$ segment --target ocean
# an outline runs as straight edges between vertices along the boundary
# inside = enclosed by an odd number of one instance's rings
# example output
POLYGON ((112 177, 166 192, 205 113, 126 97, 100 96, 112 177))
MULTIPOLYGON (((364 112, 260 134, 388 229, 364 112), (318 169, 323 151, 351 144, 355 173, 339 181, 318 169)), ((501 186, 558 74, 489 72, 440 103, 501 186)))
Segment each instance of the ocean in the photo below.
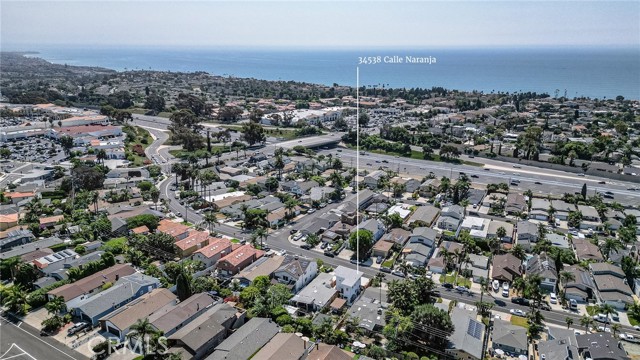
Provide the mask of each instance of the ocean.
POLYGON ((205 71, 215 75, 245 77, 268 80, 290 80, 324 84, 356 85, 356 67, 359 67, 360 85, 369 87, 426 88, 437 86, 449 89, 506 92, 535 92, 570 97, 614 98, 620 94, 628 99, 640 99, 640 48, 626 49, 548 49, 543 48, 521 49, 433 49, 411 50, 388 49, 338 50, 192 49, 56 47, 32 49, 39 52, 38 56, 54 63, 74 65, 98 66, 119 70, 142 69, 180 71, 205 71), (423 59, 420 63, 412 62, 413 58, 423 59))

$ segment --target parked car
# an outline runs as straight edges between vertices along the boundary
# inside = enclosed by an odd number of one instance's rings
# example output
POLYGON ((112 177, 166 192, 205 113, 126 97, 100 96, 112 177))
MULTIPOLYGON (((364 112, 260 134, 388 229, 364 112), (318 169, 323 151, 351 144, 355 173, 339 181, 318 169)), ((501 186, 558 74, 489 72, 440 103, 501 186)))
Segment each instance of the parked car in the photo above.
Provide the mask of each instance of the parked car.
POLYGON ((451 289, 453 288, 453 284, 449 283, 443 283, 442 285, 444 288, 451 289))
POLYGON ((406 275, 402 272, 398 270, 394 270, 390 273, 393 275, 404 278, 405 276, 406 275))
POLYGON ((550 293, 550 303, 553 304, 557 304, 557 297, 555 293, 550 293))
POLYGON ((292 235, 296 233, 298 231, 295 229, 291 229, 290 231, 290 235, 291 233, 292 235))
POLYGON ((515 297, 511 299, 511 301, 512 303, 525 306, 529 306, 530 302, 529 300, 521 297, 515 297))
POLYGON ((391 273, 391 269, 387 267, 383 267, 385 266, 381 267, 380 266, 380 271, 383 272, 387 273, 391 273))
POLYGON ((75 324, 68 329, 68 336, 71 336, 84 329, 88 327, 90 325, 86 322, 80 322, 75 324))
POLYGON ((377 264, 381 264, 383 259, 382 256, 377 256, 376 261, 377 264))
POLYGON ((609 317, 605 314, 599 313, 601 314, 598 314, 593 316, 593 320, 604 323, 609 323, 609 317))
POLYGON ((335 257, 334 253, 329 250, 325 250, 324 253, 324 255, 331 258, 335 257))
POLYGON ((300 246, 302 249, 309 250, 312 248, 310 244, 304 243, 306 244, 304 244, 300 246))
POLYGON ((463 286, 462 286, 459 285, 455 287, 455 290, 462 293, 464 292, 468 292, 469 289, 463 286))
POLYGON ((525 317, 527 313, 519 309, 511 309, 510 312, 512 315, 516 315, 518 316, 525 317))

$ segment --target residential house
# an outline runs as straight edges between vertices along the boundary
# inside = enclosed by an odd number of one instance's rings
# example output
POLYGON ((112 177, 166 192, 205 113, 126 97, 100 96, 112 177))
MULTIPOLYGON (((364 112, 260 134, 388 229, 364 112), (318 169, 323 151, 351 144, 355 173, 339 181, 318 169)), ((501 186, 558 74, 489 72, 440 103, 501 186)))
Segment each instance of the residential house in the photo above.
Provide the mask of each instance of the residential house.
POLYGON ((234 276, 242 286, 248 286, 259 276, 267 276, 271 279, 276 271, 284 261, 285 257, 281 256, 274 256, 272 257, 264 256, 253 263, 234 276))
POLYGON ((67 249, 65 250, 59 251, 53 254, 42 257, 37 259, 33 261, 33 264, 40 270, 44 272, 46 268, 51 267, 47 273, 58 270, 64 266, 62 265, 66 262, 72 261, 79 256, 76 252, 72 250, 67 249))
POLYGON ((64 220, 64 215, 55 215, 53 216, 41 218, 39 220, 39 224, 41 229, 44 229, 53 227, 61 221, 64 220))
POLYGON ((534 198, 531 201, 531 209, 529 213, 529 218, 537 220, 545 221, 549 221, 549 216, 548 211, 552 203, 546 199, 534 198))
MULTIPOLYGON (((55 237, 50 237, 45 239, 31 242, 24 243, 23 245, 17 245, 9 250, 3 250, 0 254, 0 259, 6 259, 17 256, 21 256, 41 249, 48 248, 55 245, 62 244, 63 240, 59 238, 55 237)), ((19 231, 16 236, 22 239, 31 239, 34 237, 29 230, 29 234, 24 233, 18 229, 15 231, 19 231)), ((13 236, 8 236, 10 237, 6 237, 1 241, 11 240, 13 236)), ((9 234, 13 233, 13 231, 10 231, 9 234)), ((19 240, 18 243, 24 240, 19 240)))
POLYGON ((336 279, 336 288, 342 298, 347 300, 350 305, 356 298, 359 293, 362 286, 362 279, 363 273, 354 269, 349 268, 342 266, 338 266, 334 271, 336 279))
POLYGON ((592 206, 582 205, 578 205, 578 210, 582 215, 582 220, 579 227, 582 230, 598 230, 602 228, 602 223, 599 215, 597 210, 592 206))
POLYGON ((570 245, 568 239, 565 235, 562 235, 554 233, 549 233, 545 235, 546 240, 547 240, 553 245, 551 246, 557 247, 563 249, 570 249, 570 245))
POLYGON ((373 189, 377 189, 378 186, 380 181, 386 174, 384 171, 380 170, 375 170, 364 176, 364 183, 368 188, 373 189))
POLYGON ((198 360, 202 359, 212 352, 226 338, 237 321, 243 322, 244 316, 241 321, 237 316, 237 310, 227 303, 223 302, 215 305, 210 308, 204 313, 168 337, 167 342, 170 347, 169 352, 174 353, 181 352, 185 355, 194 360, 198 360))
POLYGON ((576 335, 578 351, 583 359, 602 360, 629 360, 630 358, 620 341, 609 333, 603 332, 597 332, 595 333, 591 333, 576 335))
POLYGON ((253 248, 249 243, 241 246, 224 257, 219 260, 216 266, 223 275, 234 275, 264 255, 264 251, 253 248))
POLYGON ((283 192, 287 192, 298 196, 302 196, 306 194, 313 188, 320 186, 317 182, 312 180, 308 181, 295 181, 291 180, 293 181, 288 181, 280 183, 280 187, 283 192))
POLYGON ((383 235, 380 242, 390 242, 395 246, 399 248, 405 245, 411 234, 412 233, 401 228, 393 228, 387 233, 383 235))
POLYGON ((522 213, 526 212, 528 209, 527 203, 524 196, 519 193, 508 193, 505 204, 505 211, 507 215, 515 216, 522 213))
POLYGON ((451 320, 454 327, 454 332, 448 337, 449 342, 445 350, 446 354, 458 360, 478 360, 483 359, 483 350, 486 327, 484 324, 476 319, 477 315, 475 311, 470 311, 465 308, 457 307, 452 308, 450 315, 451 320))
POLYGON ((461 229, 468 231, 470 236, 475 239, 487 239, 488 228, 491 221, 490 219, 468 216, 463 221, 461 225, 461 229))
POLYGON ((438 217, 440 213, 440 209, 435 207, 431 205, 424 205, 422 206, 418 206, 415 211, 411 215, 407 223, 410 227, 414 227, 418 226, 423 227, 432 227, 438 217))
POLYGON ((396 243, 385 241, 379 241, 374 244, 374 245, 372 249, 372 255, 373 257, 377 257, 379 256, 383 258, 383 259, 389 256, 395 244, 396 243))
POLYGON ((426 245, 432 248, 437 244, 440 238, 440 233, 435 230, 431 228, 425 227, 417 227, 413 229, 413 230, 409 238, 409 243, 421 243, 426 245))
POLYGON ((540 359, 551 360, 579 360, 580 358, 574 334, 573 339, 570 336, 569 338, 555 339, 544 341, 540 341, 538 344, 538 353, 540 359))
POLYGON ((203 262, 206 268, 208 268, 215 265, 219 259, 231 253, 232 249, 232 244, 230 240, 225 238, 213 238, 209 243, 209 244, 201 248, 193 253, 192 258, 203 262))
POLYGON ((177 248, 178 254, 181 258, 187 257, 193 254, 194 252, 207 246, 212 238, 209 237, 209 233, 202 231, 191 230, 188 234, 188 236, 181 240, 176 241, 174 245, 177 248))
POLYGON ((472 276, 473 282, 480 283, 482 279, 487 279, 488 275, 489 262, 489 258, 487 256, 474 254, 469 254, 469 263, 464 263, 462 267, 462 271, 468 275, 472 276))
POLYGON ((0 250, 3 254, 8 254, 7 252, 19 246, 27 244, 31 242, 35 238, 30 230, 24 230, 19 228, 17 229, 8 231, 7 235, 4 239, 0 240, 0 250))
POLYGON ((599 249, 598 246, 592 243, 586 238, 574 237, 572 240, 573 248, 575 252, 577 258, 581 260, 592 260, 598 262, 604 261, 604 258, 599 249))
POLYGON ((117 264, 113 266, 83 278, 72 283, 63 285, 57 288, 50 290, 47 294, 48 299, 52 300, 56 297, 60 297, 64 298, 67 309, 75 308, 84 300, 100 292, 107 283, 115 283, 119 281, 121 277, 128 276, 137 272, 130 264, 117 264))
POLYGON ((495 255, 493 257, 491 272, 491 280, 497 280, 503 282, 511 283, 515 278, 522 276, 522 263, 520 259, 509 253, 505 253, 507 254, 495 255))
POLYGON ((558 220, 563 221, 567 221, 569 216, 570 212, 576 211, 575 205, 566 202, 561 200, 553 200, 551 205, 555 211, 554 216, 558 220))
POLYGON ((6 199, 10 199, 11 204, 17 204, 26 200, 29 201, 37 196, 35 192, 31 191, 32 192, 13 192, 5 193, 4 195, 6 199))
POLYGON ((542 280, 540 286, 541 290, 552 293, 556 292, 556 288, 558 279, 558 273, 556 268, 555 261, 544 252, 535 255, 527 261, 526 270, 527 276, 539 276, 542 280))
POLYGON ((384 235, 385 231, 384 225, 378 220, 373 218, 364 221, 357 226, 357 228, 354 228, 354 232, 356 229, 365 230, 369 230, 373 235, 373 241, 376 242, 384 235))
POLYGON ((93 325, 97 325, 98 320, 118 308, 134 300, 160 286, 160 281, 156 278, 138 273, 124 276, 111 287, 95 295, 80 301, 74 309, 74 315, 93 325))
POLYGON ((402 251, 404 255, 404 261, 410 265, 414 267, 424 267, 433 254, 433 247, 421 242, 410 242, 405 245, 402 251))
POLYGON ((518 221, 517 226, 517 236, 516 238, 517 244, 521 245, 526 251, 530 251, 538 240, 538 225, 530 221, 518 221))
POLYGON ((462 252, 462 246, 460 243, 448 241, 443 241, 439 247, 435 251, 433 255, 429 260, 427 266, 428 270, 434 273, 440 274, 444 273, 447 265, 443 256, 442 255, 443 252, 442 249, 446 249, 447 251, 453 253, 457 249, 462 252))
POLYGON ((455 233, 458 229, 464 218, 464 208, 458 205, 454 205, 443 208, 439 217, 437 221, 437 225, 440 229, 455 233))
MULTIPOLYGON (((330 345, 323 343, 316 343, 314 348, 312 347, 309 354, 307 358, 309 360, 348 360, 352 359, 352 355, 336 345, 330 345)), ((361 357, 359 358, 365 360, 361 357)))
POLYGON ((205 360, 243 360, 248 359, 270 341, 274 336, 280 332, 280 328, 275 322, 268 318, 264 318, 254 317, 242 326, 216 347, 214 352, 205 360))
POLYGON ((505 229, 505 236, 499 239, 501 242, 508 243, 512 243, 513 241, 514 225, 508 222, 497 220, 491 220, 488 227, 487 232, 487 239, 494 238, 498 238, 498 229, 502 227, 505 229))
POLYGON ((199 293, 191 296, 183 301, 179 302, 177 305, 169 304, 151 314, 148 319, 152 326, 158 331, 162 331, 165 336, 170 336, 178 330, 182 328, 196 318, 213 306, 221 301, 206 293, 199 293))
POLYGON ((589 265, 597 290, 598 300, 606 304, 612 305, 619 310, 625 309, 625 307, 634 303, 633 296, 634 294, 627 282, 626 276, 620 267, 607 263, 591 263, 589 265))
POLYGON ((99 320, 102 331, 106 331, 117 336, 122 342, 129 331, 130 327, 136 323, 140 319, 148 318, 152 314, 158 310, 168 305, 173 305, 177 304, 177 297, 166 288, 159 288, 153 290, 128 304, 107 315, 99 320))
POLYGON ((391 184, 397 184, 400 186, 404 186, 405 192, 412 193, 414 193, 419 188, 421 184, 418 180, 411 178, 410 178, 393 177, 390 181, 391 184))
POLYGON ((509 322, 501 320, 495 320, 491 337, 493 350, 499 349, 505 352, 514 354, 527 356, 528 352, 528 346, 527 329, 521 326, 513 325, 509 322))
POLYGON ((174 222, 168 219, 162 219, 159 223, 157 230, 159 232, 165 233, 174 237, 178 241, 186 238, 189 234, 191 228, 178 222, 174 222))
POLYGON ((327 307, 338 295, 338 291, 333 286, 334 282, 333 277, 331 274, 321 272, 321 273, 298 293, 290 299, 290 303, 296 306, 304 313, 319 311, 327 307))
POLYGON ((296 293, 308 284, 317 274, 318 269, 316 261, 309 259, 300 257, 296 255, 286 255, 281 265, 274 273, 274 278, 280 283, 291 286, 294 293, 296 293))
POLYGON ((293 333, 278 333, 250 359, 255 360, 281 360, 285 359, 290 360, 305 360, 314 343, 310 343, 293 333))
POLYGON ((353 318, 359 318, 359 327, 369 335, 382 331, 382 330, 386 324, 385 315, 388 307, 387 298, 387 291, 380 288, 374 288, 370 287, 365 290, 363 294, 349 309, 349 315, 353 318))
POLYGON ((578 265, 572 265, 564 268, 565 271, 572 273, 575 279, 564 283, 561 281, 559 285, 563 287, 566 299, 570 300, 572 299, 582 304, 586 303, 590 300, 595 299, 596 293, 596 286, 589 272, 583 269, 578 265))
POLYGON ((5 214, 0 214, 0 231, 4 231, 10 228, 17 226, 18 222, 18 213, 16 212, 17 213, 5 214))

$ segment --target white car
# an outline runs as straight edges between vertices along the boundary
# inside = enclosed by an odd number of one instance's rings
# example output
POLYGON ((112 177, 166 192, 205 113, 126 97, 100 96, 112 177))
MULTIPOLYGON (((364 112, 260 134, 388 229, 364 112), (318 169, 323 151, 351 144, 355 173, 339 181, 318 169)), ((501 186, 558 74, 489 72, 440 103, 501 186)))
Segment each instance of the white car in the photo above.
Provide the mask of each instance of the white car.
POLYGON ((611 333, 611 331, 610 327, 599 326, 598 325, 597 330, 601 332, 611 333))
POLYGON ((620 339, 625 340, 632 342, 635 342, 636 340, 636 339, 633 334, 627 333, 620 333, 619 336, 620 339))
POLYGON ((555 293, 551 293, 550 296, 550 303, 553 304, 557 304, 557 297, 555 293))
POLYGON ((513 315, 521 316, 522 317, 526 316, 526 312, 523 311, 519 309, 511 309, 510 312, 513 315))

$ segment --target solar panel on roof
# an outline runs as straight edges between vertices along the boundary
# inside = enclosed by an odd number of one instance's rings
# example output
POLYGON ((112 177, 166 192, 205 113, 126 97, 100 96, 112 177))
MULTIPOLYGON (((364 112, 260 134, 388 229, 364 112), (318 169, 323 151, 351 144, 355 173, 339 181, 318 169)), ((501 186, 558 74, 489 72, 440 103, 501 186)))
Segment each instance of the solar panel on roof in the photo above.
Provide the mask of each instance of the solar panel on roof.
POLYGON ((482 326, 479 322, 470 319, 468 326, 467 333, 469 335, 475 338, 481 340, 482 326))

